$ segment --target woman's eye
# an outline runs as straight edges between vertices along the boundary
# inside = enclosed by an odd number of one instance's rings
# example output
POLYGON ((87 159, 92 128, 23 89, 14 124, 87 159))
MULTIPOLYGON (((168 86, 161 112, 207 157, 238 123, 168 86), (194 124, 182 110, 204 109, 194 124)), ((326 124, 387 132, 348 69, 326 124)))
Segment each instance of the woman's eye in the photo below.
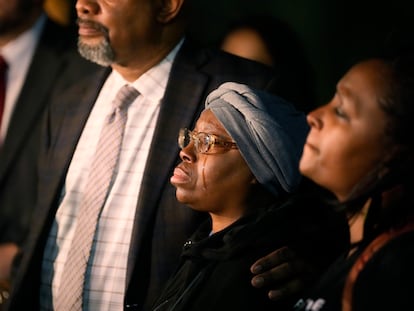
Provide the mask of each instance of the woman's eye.
POLYGON ((347 119, 348 117, 346 113, 344 111, 340 106, 336 106, 335 108, 334 106, 334 111, 337 116, 342 118, 346 118, 347 119))

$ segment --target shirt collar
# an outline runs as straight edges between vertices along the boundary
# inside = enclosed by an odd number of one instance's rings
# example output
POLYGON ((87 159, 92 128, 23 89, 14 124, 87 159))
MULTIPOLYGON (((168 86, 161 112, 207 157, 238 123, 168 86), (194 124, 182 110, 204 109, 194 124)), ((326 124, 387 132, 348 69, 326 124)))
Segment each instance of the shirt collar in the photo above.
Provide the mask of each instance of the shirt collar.
POLYGON ((132 83, 128 83, 118 72, 114 71, 112 73, 115 85, 119 85, 120 87, 125 84, 131 84, 133 86, 140 92, 140 94, 154 102, 160 101, 163 98, 168 81, 172 66, 174 60, 176 56, 184 41, 184 37, 160 63, 150 69, 133 82, 132 83))

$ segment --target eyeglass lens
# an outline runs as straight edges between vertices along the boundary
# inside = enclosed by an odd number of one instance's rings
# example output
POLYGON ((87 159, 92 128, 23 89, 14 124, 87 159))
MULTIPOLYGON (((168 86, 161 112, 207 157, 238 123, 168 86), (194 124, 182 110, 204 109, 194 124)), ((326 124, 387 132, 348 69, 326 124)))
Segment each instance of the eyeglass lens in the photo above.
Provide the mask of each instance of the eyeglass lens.
POLYGON ((178 141, 179 147, 182 149, 188 146, 192 140, 193 140, 195 148, 196 148, 197 152, 205 153, 206 152, 210 149, 211 139, 209 134, 203 133, 199 133, 195 134, 189 130, 185 128, 184 129, 180 129, 178 141))

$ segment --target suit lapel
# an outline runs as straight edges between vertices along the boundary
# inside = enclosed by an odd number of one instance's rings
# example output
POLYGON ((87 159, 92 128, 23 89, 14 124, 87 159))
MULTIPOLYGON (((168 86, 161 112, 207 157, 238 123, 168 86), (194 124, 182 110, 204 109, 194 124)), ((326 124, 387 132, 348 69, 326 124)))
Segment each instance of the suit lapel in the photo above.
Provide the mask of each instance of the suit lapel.
POLYGON ((86 77, 68 89, 64 94, 60 94, 52 108, 52 118, 48 118, 49 131, 49 160, 53 161, 53 164, 58 165, 64 169, 64 175, 66 174, 66 170, 87 120, 101 88, 108 74, 108 69, 103 70, 86 77))
MULTIPOLYGON (((146 236, 147 229, 152 227, 162 190, 165 184, 169 183, 169 179, 178 160, 178 155, 179 149, 177 143, 177 138, 178 132, 181 127, 193 127, 196 117, 201 111, 204 106, 204 99, 208 77, 196 69, 201 64, 203 57, 199 58, 194 55, 191 56, 186 54, 185 46, 184 48, 180 51, 173 66, 171 74, 174 78, 169 81, 162 103, 156 129, 153 138, 140 192, 131 245, 131 254, 139 253, 144 244, 143 238, 146 236)), ((132 270, 134 266, 132 263, 128 265, 128 282, 131 278, 132 270)))
POLYGON ((108 74, 108 70, 103 70, 86 77, 68 89, 53 100, 48 112, 45 126, 47 129, 46 133, 47 141, 46 147, 47 151, 41 159, 40 172, 40 192, 44 194, 39 200, 39 206, 44 215, 39 217, 40 222, 45 221, 50 213, 50 208, 58 208, 56 203, 60 196, 61 189, 64 184, 64 180, 72 157, 84 126, 101 88, 108 74))
POLYGON ((25 265, 38 264, 41 260, 43 247, 49 233, 50 227, 54 219, 58 204, 56 203, 59 198, 69 164, 85 123, 94 104, 100 90, 108 74, 106 69, 95 74, 91 74, 57 95, 51 99, 51 103, 47 111, 45 123, 47 147, 41 158, 39 180, 39 193, 43 193, 39 198, 37 206, 36 214, 33 220, 27 246, 28 253, 31 257, 26 260, 25 265))

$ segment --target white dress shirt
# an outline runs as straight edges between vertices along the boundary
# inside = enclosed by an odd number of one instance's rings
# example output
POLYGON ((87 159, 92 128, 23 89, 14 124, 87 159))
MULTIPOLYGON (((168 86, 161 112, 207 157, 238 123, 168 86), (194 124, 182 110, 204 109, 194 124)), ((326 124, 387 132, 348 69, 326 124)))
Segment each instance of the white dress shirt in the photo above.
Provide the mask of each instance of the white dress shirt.
MULTIPOLYGON (((182 42, 161 62, 131 84, 141 93, 128 109, 128 118, 120 155, 120 167, 99 219, 86 274, 85 290, 83 295, 85 310, 102 311, 110 311, 123 310, 126 282, 127 261, 139 191, 158 116, 161 101, 164 95, 173 60, 182 42)), ((67 174, 59 208, 46 247, 43 260, 41 294, 40 299, 42 310, 53 310, 52 302, 59 290, 60 279, 76 225, 77 213, 83 193, 90 165, 104 120, 111 109, 111 101, 122 86, 128 83, 114 70, 105 83, 92 110, 77 146, 67 174)))

